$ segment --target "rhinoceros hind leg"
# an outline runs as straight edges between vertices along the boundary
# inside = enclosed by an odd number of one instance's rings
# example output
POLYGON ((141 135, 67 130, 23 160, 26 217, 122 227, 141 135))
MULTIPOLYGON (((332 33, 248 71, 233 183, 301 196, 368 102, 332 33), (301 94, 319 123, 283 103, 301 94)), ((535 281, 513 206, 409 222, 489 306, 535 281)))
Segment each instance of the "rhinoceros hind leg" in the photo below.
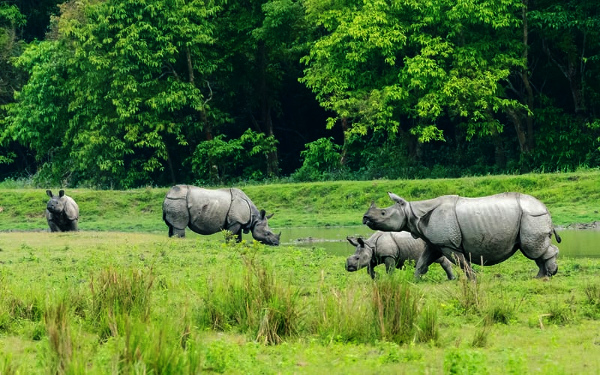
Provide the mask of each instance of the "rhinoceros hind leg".
POLYGON ((538 278, 554 276, 557 273, 558 267, 556 260, 558 255, 559 250, 556 246, 551 244, 548 249, 544 256, 539 258, 535 260, 537 265, 538 265, 539 271, 536 277, 538 278))

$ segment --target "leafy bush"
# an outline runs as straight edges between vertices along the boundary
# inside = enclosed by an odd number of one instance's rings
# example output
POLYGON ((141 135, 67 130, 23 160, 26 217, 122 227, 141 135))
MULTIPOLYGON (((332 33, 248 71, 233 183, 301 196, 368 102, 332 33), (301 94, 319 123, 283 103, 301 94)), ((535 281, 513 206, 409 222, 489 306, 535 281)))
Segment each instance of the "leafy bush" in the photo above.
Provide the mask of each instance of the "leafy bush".
POLYGON ((320 181, 330 179, 334 172, 341 170, 341 147, 333 142, 333 138, 321 138, 305 145, 306 149, 300 153, 303 158, 303 164, 297 171, 292 174, 292 178, 297 181, 320 181))

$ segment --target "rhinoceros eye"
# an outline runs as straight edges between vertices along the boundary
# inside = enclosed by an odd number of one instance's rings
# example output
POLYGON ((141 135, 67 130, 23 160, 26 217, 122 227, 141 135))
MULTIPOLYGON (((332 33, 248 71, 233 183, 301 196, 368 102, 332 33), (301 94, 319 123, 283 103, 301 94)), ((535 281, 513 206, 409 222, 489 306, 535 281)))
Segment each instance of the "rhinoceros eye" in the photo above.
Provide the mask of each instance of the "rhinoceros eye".
POLYGON ((381 213, 382 216, 385 216, 386 213, 385 210, 382 210, 381 213))

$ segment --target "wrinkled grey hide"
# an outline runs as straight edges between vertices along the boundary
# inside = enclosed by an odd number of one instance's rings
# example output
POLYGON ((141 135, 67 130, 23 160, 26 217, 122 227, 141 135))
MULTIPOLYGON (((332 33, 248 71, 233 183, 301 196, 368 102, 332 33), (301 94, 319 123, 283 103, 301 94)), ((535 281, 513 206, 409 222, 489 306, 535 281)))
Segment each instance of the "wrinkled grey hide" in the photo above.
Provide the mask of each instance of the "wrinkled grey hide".
MULTIPOLYGON (((370 276, 374 279, 376 275, 374 268, 378 265, 385 264, 387 273, 391 272, 396 268, 401 269, 406 261, 414 260, 416 263, 428 245, 422 240, 413 238, 411 234, 407 232, 384 232, 378 231, 366 240, 360 238, 347 237, 347 240, 354 246, 356 246, 356 253, 347 258, 346 265, 346 271, 353 272, 366 267, 370 276)), ((452 269, 452 264, 448 259, 442 256, 433 261, 439 263, 446 273, 449 280, 455 279, 452 269)))
POLYGON ((79 208, 76 202, 70 197, 64 194, 64 190, 60 190, 58 196, 54 196, 50 190, 45 191, 50 198, 47 204, 47 207, 45 212, 48 224, 51 232, 78 231, 79 208))
POLYGON ((409 202, 392 193, 387 193, 396 204, 383 209, 376 208, 373 202, 363 217, 363 223, 372 229, 386 231, 408 231, 417 238, 421 238, 430 244, 418 260, 414 276, 422 274, 433 261, 443 254, 449 259, 460 264, 469 277, 473 277, 470 262, 487 266, 497 264, 507 259, 520 249, 525 256, 535 261, 539 269, 537 277, 551 276, 556 274, 558 267, 556 261, 559 249, 550 242, 553 233, 560 244, 560 239, 553 227, 551 217, 545 205, 532 196, 513 192, 478 198, 467 198, 456 196, 441 196, 435 199, 409 202))
POLYGON ((176 185, 169 190, 163 203, 163 219, 169 228, 169 236, 174 236, 184 237, 186 227, 199 234, 208 235, 216 233, 225 229, 231 231, 237 238, 237 242, 241 241, 242 231, 247 234, 250 230, 254 239, 268 245, 278 245, 280 236, 273 233, 268 226, 268 219, 273 215, 267 216, 264 210, 259 211, 245 193, 238 189, 232 188, 212 190, 188 185, 176 185))

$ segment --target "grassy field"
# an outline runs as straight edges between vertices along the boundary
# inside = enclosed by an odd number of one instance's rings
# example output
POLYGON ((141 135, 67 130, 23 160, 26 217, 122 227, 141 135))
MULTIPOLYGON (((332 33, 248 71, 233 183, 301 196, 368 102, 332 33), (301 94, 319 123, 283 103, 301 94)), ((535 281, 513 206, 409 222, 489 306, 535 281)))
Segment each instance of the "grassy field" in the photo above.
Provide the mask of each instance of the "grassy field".
POLYGON ((103 232, 63 233, 65 234, 0 232, 0 359, 0 374, 67 373, 196 373, 203 371, 218 373, 358 373, 547 374, 569 374, 592 373, 600 369, 600 259, 560 259, 559 273, 551 279, 534 279, 536 264, 519 255, 499 265, 479 270, 477 282, 469 281, 461 275, 456 281, 446 281, 442 268, 433 266, 421 282, 414 283, 411 268, 372 281, 365 272, 348 273, 343 270, 344 257, 292 247, 267 247, 253 243, 227 244, 222 240, 196 236, 172 240, 162 234, 103 232))
MULTIPOLYGON (((14 189, 3 185, 0 198, 0 374, 212 373, 451 374, 576 374, 600 372, 600 259, 560 257, 558 274, 550 279, 534 279, 538 267, 519 253, 500 265, 477 269, 477 281, 468 281, 457 268, 458 280, 447 281, 441 268, 434 264, 420 282, 414 282, 411 268, 372 281, 366 272, 348 273, 343 268, 345 257, 319 250, 290 246, 268 247, 252 242, 226 243, 224 237, 190 235, 183 239, 167 238, 160 208, 166 189, 153 188, 122 191, 67 190, 79 203, 82 214, 80 233, 48 233, 43 213, 47 197, 42 189, 14 189)), ((579 173, 417 181, 342 182, 242 187, 259 207, 275 213, 270 226, 357 224, 372 199, 385 206, 390 204, 384 192, 391 190, 411 200, 449 194, 476 196, 508 191, 531 193, 547 204, 557 225, 598 220, 600 172, 579 173)))

